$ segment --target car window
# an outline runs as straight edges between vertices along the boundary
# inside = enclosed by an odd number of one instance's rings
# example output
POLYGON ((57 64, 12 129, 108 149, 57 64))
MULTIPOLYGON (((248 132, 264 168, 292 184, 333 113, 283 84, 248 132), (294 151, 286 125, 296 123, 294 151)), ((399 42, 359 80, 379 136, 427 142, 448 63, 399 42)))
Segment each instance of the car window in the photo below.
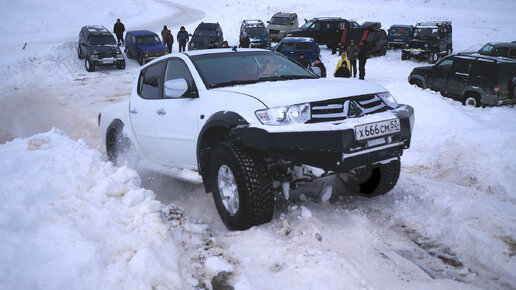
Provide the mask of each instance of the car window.
POLYGON ((178 59, 170 59, 167 63, 165 73, 164 81, 182 78, 186 80, 189 86, 189 88, 193 88, 193 79, 187 66, 182 60, 178 59))
POLYGON ((293 51, 294 49, 294 43, 283 43, 280 49, 280 51, 287 52, 293 51))
POLYGON ((444 71, 448 71, 450 70, 453 63, 453 59, 451 58, 447 58, 449 59, 445 59, 442 61, 437 65, 438 69, 444 71))
POLYGON ((92 45, 112 45, 116 44, 116 42, 115 38, 111 35, 90 35, 88 38, 88 42, 92 45))
POLYGON ((509 57, 516 57, 516 49, 511 49, 509 52, 509 57))
POLYGON ((494 48, 494 47, 489 44, 487 44, 483 46, 478 52, 479 53, 485 55, 489 55, 490 53, 494 48))
POLYGON ((313 23, 310 27, 310 29, 317 31, 319 31, 321 28, 321 23, 317 22, 318 23, 313 23))
POLYGON ((165 64, 166 63, 162 61, 150 66, 141 73, 138 86, 139 92, 138 92, 141 97, 147 99, 157 99, 161 98, 160 87, 162 82, 161 81, 163 74, 163 69, 165 64))
POLYGON ((484 78, 492 78, 492 79, 496 78, 497 74, 496 65, 494 62, 488 61, 478 60, 471 65, 470 74, 484 78))
POLYGON ((300 43, 295 43, 296 50, 299 51, 311 51, 311 46, 309 42, 298 42, 300 43))
POLYGON ((270 23, 270 24, 283 25, 289 25, 289 19, 285 17, 272 17, 270 23))
POLYGON ((464 59, 462 58, 456 57, 453 62, 452 69, 455 72, 467 74, 469 73, 469 71, 472 60, 468 59, 464 59))
POLYGON ((409 29, 407 28, 392 28, 389 30, 389 34, 396 36, 403 35, 408 35, 409 33, 409 29))
POLYGON ((494 56, 501 56, 505 57, 508 56, 508 48, 497 48, 497 50, 496 48, 492 54, 494 56))
POLYGON ((162 43, 157 35, 150 35, 148 36, 139 36, 136 41, 136 45, 154 45, 162 43))

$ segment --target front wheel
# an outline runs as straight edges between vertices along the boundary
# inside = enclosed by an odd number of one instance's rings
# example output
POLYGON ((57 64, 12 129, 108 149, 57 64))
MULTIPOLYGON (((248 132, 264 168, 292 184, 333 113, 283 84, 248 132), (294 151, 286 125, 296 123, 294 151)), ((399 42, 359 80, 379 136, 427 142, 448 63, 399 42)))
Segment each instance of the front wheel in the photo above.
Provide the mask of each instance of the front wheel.
POLYGON ((237 144, 232 142, 227 142, 214 147, 211 159, 210 179, 213 186, 213 197, 219 214, 226 227, 230 230, 244 230, 253 226, 269 222, 272 218, 274 205, 272 182, 271 178, 267 171, 263 158, 252 153, 246 150, 237 144))
POLYGON ((95 70, 95 65, 91 63, 90 59, 86 58, 88 59, 85 59, 85 67, 88 72, 94 72, 95 70))
POLYGON ((352 193, 365 197, 372 197, 384 194, 393 189, 399 179, 400 173, 400 160, 395 160, 386 164, 382 164, 372 167, 362 168, 352 173, 354 180, 354 186, 352 186, 352 193))
POLYGON ((117 69, 121 69, 119 70, 125 69, 126 65, 125 62, 117 65, 117 69))
POLYGON ((138 57, 138 62, 142 67, 145 63, 145 62, 142 56, 140 54, 138 57))
POLYGON ((81 48, 79 44, 78 49, 78 57, 79 59, 83 59, 84 57, 82 55, 81 48))
POLYGON ((109 162, 110 161, 116 166, 121 166, 127 163, 130 165, 133 165, 137 163, 137 159, 129 139, 126 135, 124 135, 121 128, 114 128, 109 131, 106 138, 106 149, 109 162))
POLYGON ((471 94, 466 94, 463 99, 463 105, 467 106, 480 107, 481 103, 480 97, 478 94, 474 93, 469 93, 471 94))
POLYGON ((385 56, 387 51, 387 47, 385 46, 383 46, 380 51, 379 55, 381 56, 385 56))
POLYGON ((433 52, 431 56, 430 57, 430 62, 433 64, 437 62, 439 57, 439 56, 437 52, 433 52))

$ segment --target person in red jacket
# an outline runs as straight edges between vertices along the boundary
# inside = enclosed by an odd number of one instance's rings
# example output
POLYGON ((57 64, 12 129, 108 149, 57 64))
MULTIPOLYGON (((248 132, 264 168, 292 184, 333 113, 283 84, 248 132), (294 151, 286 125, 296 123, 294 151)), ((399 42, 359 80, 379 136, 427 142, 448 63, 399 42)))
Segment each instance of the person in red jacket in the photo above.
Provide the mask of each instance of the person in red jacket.
POLYGON ((172 46, 174 42, 174 39, 172 33, 171 35, 171 30, 168 30, 165 38, 167 46, 169 50, 169 53, 173 52, 172 51, 172 46))

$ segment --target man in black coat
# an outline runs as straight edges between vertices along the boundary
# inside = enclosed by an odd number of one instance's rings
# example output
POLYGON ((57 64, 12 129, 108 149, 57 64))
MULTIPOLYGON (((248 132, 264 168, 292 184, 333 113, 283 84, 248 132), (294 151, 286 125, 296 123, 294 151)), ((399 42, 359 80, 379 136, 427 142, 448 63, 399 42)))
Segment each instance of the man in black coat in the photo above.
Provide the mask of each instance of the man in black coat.
POLYGON ((358 53, 359 67, 359 79, 364 80, 365 74, 365 65, 370 53, 369 50, 369 46, 368 41, 364 40, 361 47, 360 48, 358 53))
POLYGON ((351 73, 348 67, 347 66, 347 62, 343 61, 341 65, 342 66, 338 68, 334 75, 336 77, 350 78, 351 77, 351 73))
POLYGON ((114 25, 114 26, 113 30, 117 38, 118 45, 122 44, 123 45, 124 45, 123 34, 125 30, 125 27, 123 23, 121 23, 120 19, 117 19, 117 21, 114 25))
POLYGON ((311 63, 312 64, 310 59, 305 57, 303 53, 301 53, 300 52, 298 61, 303 67, 307 68, 311 67, 311 63))
POLYGON ((240 40, 239 47, 244 48, 249 48, 250 46, 250 40, 246 32, 244 32, 242 38, 240 40))
POLYGON ((321 77, 326 78, 326 69, 324 65, 320 60, 320 58, 316 58, 315 62, 314 67, 318 67, 321 71, 321 77))

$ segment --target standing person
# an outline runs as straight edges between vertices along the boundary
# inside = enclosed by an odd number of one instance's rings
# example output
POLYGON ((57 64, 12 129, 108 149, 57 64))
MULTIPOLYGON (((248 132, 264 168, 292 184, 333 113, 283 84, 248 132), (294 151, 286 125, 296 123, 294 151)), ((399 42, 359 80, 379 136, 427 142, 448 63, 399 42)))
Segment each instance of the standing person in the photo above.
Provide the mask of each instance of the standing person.
POLYGON ((239 47, 244 48, 249 48, 250 44, 250 40, 246 32, 243 32, 243 35, 241 39, 240 38, 240 42, 239 47))
POLYGON ((179 44, 179 52, 183 51, 184 53, 186 45, 186 44, 189 40, 189 35, 184 26, 181 26, 180 30, 177 35, 177 39, 179 44))
POLYGON ((338 68, 334 74, 335 78, 336 77, 350 78, 351 77, 351 73, 348 68, 347 66, 347 62, 342 62, 340 67, 338 68))
POLYGON ((298 61, 303 67, 307 68, 311 67, 311 61, 310 59, 305 57, 303 53, 301 53, 300 52, 298 61))
POLYGON ((117 38, 117 42, 119 46, 122 45, 122 46, 124 45, 123 34, 125 30, 125 27, 123 23, 121 23, 120 19, 117 19, 116 23, 114 25, 113 31, 115 34, 117 38))
POLYGON ((369 46, 368 41, 364 40, 362 45, 359 50, 358 56, 359 64, 359 79, 364 80, 365 74, 365 65, 370 52, 369 51, 369 46))
POLYGON ((354 78, 357 74, 357 67, 356 63, 358 55, 359 49, 357 45, 355 44, 354 40, 351 40, 350 44, 346 50, 347 54, 350 64, 350 70, 354 78))
POLYGON ((326 78, 326 69, 323 63, 321 62, 319 57, 317 58, 316 58, 315 62, 314 67, 318 67, 321 71, 321 77, 326 78))
POLYGON ((224 41, 222 45, 223 48, 229 48, 228 42, 226 41, 224 41))
POLYGON ((169 31, 166 25, 164 25, 162 32, 161 30, 162 39, 162 43, 165 44, 166 44, 166 40, 167 32, 169 31))
POLYGON ((171 30, 168 30, 166 36, 165 35, 166 43, 166 44, 169 50, 169 53, 173 52, 172 51, 172 46, 174 42, 174 39, 172 33, 171 35, 171 30))
POLYGON ((217 48, 214 42, 212 41, 211 41, 208 46, 207 49, 212 49, 217 48))
POLYGON ((338 62, 334 71, 334 73, 341 67, 343 62, 345 62, 347 66, 348 70, 350 67, 350 62, 348 58, 347 59, 347 54, 346 52, 342 52, 341 57, 338 62))

